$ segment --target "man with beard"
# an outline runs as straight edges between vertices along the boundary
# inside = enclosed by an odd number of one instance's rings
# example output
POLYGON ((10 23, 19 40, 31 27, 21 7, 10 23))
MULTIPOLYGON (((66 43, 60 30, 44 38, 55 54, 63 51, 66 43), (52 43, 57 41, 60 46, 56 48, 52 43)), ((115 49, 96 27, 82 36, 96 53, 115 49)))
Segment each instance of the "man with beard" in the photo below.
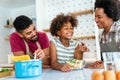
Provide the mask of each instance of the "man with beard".
POLYGON ((30 59, 33 59, 35 54, 36 54, 36 58, 39 59, 43 59, 43 62, 45 57, 45 56, 49 56, 49 40, 46 34, 42 32, 38 32, 31 19, 24 15, 21 15, 17 17, 13 23, 14 27, 16 31, 17 32, 13 32, 10 36, 10 40, 11 50, 15 56, 28 55, 32 58, 30 59))

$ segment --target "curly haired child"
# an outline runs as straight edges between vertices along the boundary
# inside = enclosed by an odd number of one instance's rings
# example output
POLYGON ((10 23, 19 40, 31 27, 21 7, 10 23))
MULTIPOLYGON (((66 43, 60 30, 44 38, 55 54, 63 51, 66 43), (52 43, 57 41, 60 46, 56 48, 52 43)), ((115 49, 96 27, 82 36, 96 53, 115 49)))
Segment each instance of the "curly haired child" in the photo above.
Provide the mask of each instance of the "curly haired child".
POLYGON ((54 36, 52 40, 50 42, 50 46, 51 62, 51 67, 54 69, 59 70, 65 72, 71 71, 72 69, 72 67, 70 65, 66 64, 66 62, 72 59, 79 59, 79 60, 83 58, 83 53, 87 51, 88 51, 88 49, 85 45, 81 44, 78 42, 72 39, 73 34, 74 32, 74 28, 77 27, 78 21, 76 18, 76 17, 69 15, 65 15, 62 13, 58 15, 52 20, 52 22, 50 28, 51 35, 54 36))

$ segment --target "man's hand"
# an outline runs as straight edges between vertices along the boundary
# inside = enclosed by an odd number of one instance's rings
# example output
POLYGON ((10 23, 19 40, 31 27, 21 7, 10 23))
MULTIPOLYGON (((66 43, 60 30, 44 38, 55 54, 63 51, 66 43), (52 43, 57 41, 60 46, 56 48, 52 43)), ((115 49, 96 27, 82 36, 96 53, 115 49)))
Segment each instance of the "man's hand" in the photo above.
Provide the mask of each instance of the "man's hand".
POLYGON ((34 53, 34 58, 37 59, 42 59, 46 56, 45 55, 44 51, 40 48, 38 48, 34 53))

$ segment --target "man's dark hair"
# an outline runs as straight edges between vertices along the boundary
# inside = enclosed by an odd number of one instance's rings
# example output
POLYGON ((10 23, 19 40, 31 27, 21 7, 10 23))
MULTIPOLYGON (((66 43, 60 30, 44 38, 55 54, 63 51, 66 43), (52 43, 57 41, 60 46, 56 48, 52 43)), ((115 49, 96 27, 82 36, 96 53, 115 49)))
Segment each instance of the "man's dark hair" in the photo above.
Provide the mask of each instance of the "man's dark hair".
POLYGON ((77 27, 78 21, 75 16, 69 15, 65 15, 62 13, 58 15, 52 20, 50 27, 50 31, 52 36, 58 36, 57 31, 61 29, 64 24, 65 23, 70 22, 72 25, 72 27, 77 27))
POLYGON ((24 15, 20 15, 22 16, 18 16, 13 23, 13 25, 17 32, 20 32, 27 28, 33 23, 31 19, 28 17, 24 15))
POLYGON ((104 10, 104 12, 108 17, 113 19, 113 21, 116 21, 120 19, 120 1, 118 0, 96 0, 94 9, 99 8, 103 8, 104 10))

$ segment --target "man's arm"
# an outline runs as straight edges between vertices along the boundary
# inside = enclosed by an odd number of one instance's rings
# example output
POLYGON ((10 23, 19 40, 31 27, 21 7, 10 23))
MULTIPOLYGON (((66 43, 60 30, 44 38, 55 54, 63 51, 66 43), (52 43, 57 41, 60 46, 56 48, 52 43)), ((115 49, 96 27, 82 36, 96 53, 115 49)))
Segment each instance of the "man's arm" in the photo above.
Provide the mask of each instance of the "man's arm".
POLYGON ((13 52, 14 56, 19 56, 24 55, 26 54, 22 51, 17 51, 19 52, 13 52))

